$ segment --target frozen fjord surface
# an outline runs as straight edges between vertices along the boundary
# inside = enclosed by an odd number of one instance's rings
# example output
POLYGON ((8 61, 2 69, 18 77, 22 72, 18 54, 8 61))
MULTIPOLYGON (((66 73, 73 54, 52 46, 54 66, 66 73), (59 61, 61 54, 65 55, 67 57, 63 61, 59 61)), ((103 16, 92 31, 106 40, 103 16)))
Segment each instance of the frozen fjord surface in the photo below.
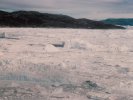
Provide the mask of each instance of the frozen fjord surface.
POLYGON ((0 41, 0 99, 5 100, 5 99, 10 100, 14 99, 15 100, 45 100, 83 100, 133 100, 133 30, 95 30, 73 29, 56 29, 34 28, 0 28, 0 33, 5 32, 6 34, 6 38, 1 38, 0 41))

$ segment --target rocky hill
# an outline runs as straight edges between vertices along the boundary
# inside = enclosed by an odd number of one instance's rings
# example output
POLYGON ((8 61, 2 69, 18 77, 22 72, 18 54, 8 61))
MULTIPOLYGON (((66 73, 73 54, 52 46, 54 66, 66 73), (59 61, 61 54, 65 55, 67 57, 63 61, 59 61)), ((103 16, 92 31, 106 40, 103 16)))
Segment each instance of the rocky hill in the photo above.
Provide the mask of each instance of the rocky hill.
POLYGON ((94 29, 124 29, 123 27, 110 24, 105 24, 104 22, 91 20, 87 19, 76 19, 69 16, 58 14, 54 14, 42 13, 34 11, 17 11, 13 12, 9 13, 11 12, 0 11, 0 26, 3 27, 46 27, 63 28, 77 28, 94 29))

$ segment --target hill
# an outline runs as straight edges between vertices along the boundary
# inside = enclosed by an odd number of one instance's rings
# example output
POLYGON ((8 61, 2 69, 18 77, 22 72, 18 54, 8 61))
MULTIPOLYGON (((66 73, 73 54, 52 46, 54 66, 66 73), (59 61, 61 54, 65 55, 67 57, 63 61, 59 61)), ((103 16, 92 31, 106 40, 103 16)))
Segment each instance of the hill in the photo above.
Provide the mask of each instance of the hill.
POLYGON ((40 12, 32 11, 17 11, 9 13, 10 12, 0 11, 0 26, 3 27, 46 27, 63 28, 77 28, 94 29, 124 29, 123 27, 115 25, 109 24, 105 24, 104 22, 91 20, 87 19, 76 19, 69 16, 58 14, 41 13, 40 12))
POLYGON ((123 18, 119 18, 121 19, 110 19, 102 20, 102 22, 109 24, 119 25, 128 26, 126 25, 133 26, 133 18, 125 18, 127 19, 123 18))

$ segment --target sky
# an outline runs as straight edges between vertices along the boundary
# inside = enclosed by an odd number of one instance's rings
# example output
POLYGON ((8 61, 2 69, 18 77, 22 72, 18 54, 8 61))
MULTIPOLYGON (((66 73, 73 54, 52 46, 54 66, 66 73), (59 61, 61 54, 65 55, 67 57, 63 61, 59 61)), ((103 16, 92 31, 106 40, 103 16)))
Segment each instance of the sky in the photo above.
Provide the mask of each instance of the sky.
POLYGON ((80 18, 97 19, 115 18, 133 18, 133 0, 0 0, 0 10, 11 11, 25 10, 32 11, 37 11, 45 13, 49 13, 62 14, 71 16, 76 18, 80 18))

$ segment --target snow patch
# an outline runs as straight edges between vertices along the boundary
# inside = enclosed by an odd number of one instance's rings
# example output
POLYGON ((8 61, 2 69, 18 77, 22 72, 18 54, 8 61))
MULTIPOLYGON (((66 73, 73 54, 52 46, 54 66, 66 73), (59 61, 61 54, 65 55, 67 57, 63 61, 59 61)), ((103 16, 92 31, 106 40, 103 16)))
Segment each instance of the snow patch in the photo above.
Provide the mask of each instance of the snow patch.
POLYGON ((74 39, 76 40, 71 40, 67 41, 66 45, 65 46, 66 48, 73 49, 86 50, 88 49, 88 45, 87 42, 86 42, 82 40, 74 39))
POLYGON ((46 45, 45 46, 45 52, 59 52, 59 49, 52 45, 53 44, 48 44, 46 45))

